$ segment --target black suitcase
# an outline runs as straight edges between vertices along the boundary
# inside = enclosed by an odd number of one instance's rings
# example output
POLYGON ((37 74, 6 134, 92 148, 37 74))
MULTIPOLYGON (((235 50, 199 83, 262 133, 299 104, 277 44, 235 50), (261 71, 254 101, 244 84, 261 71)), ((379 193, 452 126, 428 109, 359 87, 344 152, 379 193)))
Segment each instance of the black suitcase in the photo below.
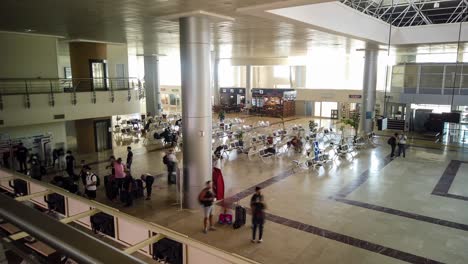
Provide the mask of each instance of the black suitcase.
POLYGON ((132 190, 134 198, 136 199, 140 198, 144 196, 144 191, 143 184, 142 180, 138 179, 136 180, 135 180, 133 184, 133 188, 132 190))
POLYGON ((183 248, 181 243, 171 240, 167 238, 164 238, 153 244, 153 259, 163 263, 174 264, 183 264, 183 248))
POLYGON ((44 199, 48 206, 48 209, 55 211, 64 215, 65 215, 65 200, 64 196, 61 195, 56 193, 53 193, 48 195, 44 199))
POLYGON ((104 185, 107 199, 113 200, 117 197, 118 191, 118 187, 115 181, 110 181, 109 176, 105 176, 104 179, 104 185))
POLYGON ((23 196, 28 194, 28 187, 27 182, 21 179, 14 179, 11 183, 11 180, 9 183, 10 187, 14 189, 14 192, 15 196, 23 196))
POLYGON ((237 229, 243 226, 246 222, 246 209, 243 207, 239 205, 235 207, 235 220, 233 226, 234 229, 237 229))
POLYGON ((107 235, 111 237, 115 237, 114 217, 105 213, 100 212, 94 215, 90 217, 90 218, 92 229, 95 233, 99 232, 107 235))

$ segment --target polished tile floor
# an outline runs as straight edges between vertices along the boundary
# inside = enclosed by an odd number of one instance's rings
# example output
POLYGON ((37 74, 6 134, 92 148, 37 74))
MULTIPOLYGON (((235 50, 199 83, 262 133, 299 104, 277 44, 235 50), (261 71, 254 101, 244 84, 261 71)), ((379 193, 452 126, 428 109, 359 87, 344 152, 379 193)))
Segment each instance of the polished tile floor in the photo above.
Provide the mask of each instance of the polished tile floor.
MULTIPOLYGON (((137 176, 146 172, 162 176, 157 179, 152 201, 137 200, 131 208, 125 208, 120 204, 107 201, 102 190, 98 195, 98 200, 133 215, 168 227, 204 242, 263 263, 468 263, 468 150, 461 148, 445 148, 425 140, 410 140, 406 158, 390 159, 386 138, 382 137, 376 147, 360 150, 354 157, 338 158, 326 165, 315 170, 294 169, 292 160, 297 159, 299 154, 291 153, 281 156, 266 164, 258 159, 249 160, 245 154, 234 154, 220 163, 225 179, 227 200, 247 206, 254 187, 258 185, 265 187, 263 191, 268 207, 263 244, 254 244, 250 242, 251 229, 249 224, 236 230, 229 226, 218 226, 217 231, 202 234, 202 210, 180 210, 177 204, 176 187, 167 185, 162 162, 163 151, 142 146, 141 142, 132 145, 134 149, 133 175, 137 176)), ((88 162, 94 161, 93 168, 102 176, 108 174, 105 160, 111 153, 84 156, 88 162)), ((308 119, 300 118, 286 122, 286 126, 297 124, 307 125, 308 119)), ((125 159, 125 147, 119 146, 114 148, 114 154, 125 159)), ((320 120, 320 126, 335 126, 330 120, 320 120)), ((248 117, 245 122, 253 123, 266 118, 248 117)), ((216 216, 223 208, 216 207, 216 216)), ((180 152, 177 158, 182 159, 180 152)))

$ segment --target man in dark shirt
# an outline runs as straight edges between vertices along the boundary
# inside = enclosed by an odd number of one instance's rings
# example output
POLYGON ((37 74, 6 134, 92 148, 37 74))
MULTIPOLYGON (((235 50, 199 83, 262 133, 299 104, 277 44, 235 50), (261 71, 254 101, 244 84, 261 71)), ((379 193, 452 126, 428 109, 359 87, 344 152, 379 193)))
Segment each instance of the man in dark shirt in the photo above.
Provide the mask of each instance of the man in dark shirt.
POLYGON ((210 190, 212 190, 212 186, 211 181, 207 181, 206 183, 206 187, 200 192, 199 197, 199 202, 203 205, 204 213, 204 228, 203 232, 207 234, 208 228, 208 219, 209 221, 209 226, 210 224, 209 230, 213 230, 212 231, 216 230, 213 225, 213 204, 215 200, 215 198, 214 193, 210 190))
POLYGON ((76 177, 74 171, 75 164, 75 160, 74 156, 73 156, 71 151, 67 151, 67 154, 65 158, 66 162, 66 171, 70 178, 73 179, 74 182, 76 177))
POLYGON ((124 198, 121 197, 122 201, 125 202, 125 206, 128 207, 132 205, 133 203, 133 194, 132 196, 133 186, 134 180, 129 171, 127 173, 124 179, 123 180, 123 185, 122 192, 124 192, 124 198))
POLYGON ((152 186, 154 182, 154 176, 153 176, 149 174, 143 174, 142 176, 141 174, 141 179, 145 186, 147 192, 147 196, 146 200, 150 200, 151 198, 152 190, 152 186))
POLYGON ((133 151, 132 153, 131 148, 129 145, 127 148, 127 154, 126 165, 128 170, 132 169, 131 168, 131 167, 133 160, 133 151))
POLYGON ((391 148, 391 152, 390 156, 392 160, 393 159, 395 155, 395 150, 397 143, 398 133, 395 133, 395 134, 391 136, 387 142, 390 146, 391 148))
POLYGON ((263 196, 261 193, 261 187, 257 186, 255 189, 255 193, 252 197, 250 203, 251 208, 252 212, 252 225, 253 223, 252 243, 255 243, 256 233, 257 227, 259 230, 259 238, 258 243, 264 242, 262 238, 263 234, 263 227, 265 219, 265 213, 264 211, 266 207, 263 196))
POLYGON ((26 163, 28 154, 28 149, 25 147, 24 147, 22 142, 20 142, 17 149, 16 153, 16 157, 20 167, 20 172, 25 172, 27 171, 27 167, 26 163))

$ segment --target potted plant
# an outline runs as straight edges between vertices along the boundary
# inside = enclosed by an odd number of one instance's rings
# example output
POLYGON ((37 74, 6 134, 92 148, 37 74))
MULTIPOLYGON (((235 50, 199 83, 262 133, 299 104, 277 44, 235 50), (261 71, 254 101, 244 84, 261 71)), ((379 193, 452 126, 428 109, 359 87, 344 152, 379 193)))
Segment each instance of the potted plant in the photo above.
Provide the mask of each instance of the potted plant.
POLYGON ((237 141, 238 139, 239 145, 239 146, 243 146, 243 137, 244 133, 243 131, 239 131, 237 135, 236 136, 237 141))
MULTIPOLYGON (((354 114, 350 117, 352 118, 343 118, 341 122, 342 122, 342 124, 351 126, 354 130, 355 134, 354 132, 355 139, 356 138, 358 134, 359 122, 359 114, 357 113, 352 113, 354 114)), ((343 129, 344 131, 344 126, 343 129)))
POLYGON ((218 117, 221 123, 223 123, 225 119, 225 114, 224 110, 220 110, 220 113, 219 111, 218 117))

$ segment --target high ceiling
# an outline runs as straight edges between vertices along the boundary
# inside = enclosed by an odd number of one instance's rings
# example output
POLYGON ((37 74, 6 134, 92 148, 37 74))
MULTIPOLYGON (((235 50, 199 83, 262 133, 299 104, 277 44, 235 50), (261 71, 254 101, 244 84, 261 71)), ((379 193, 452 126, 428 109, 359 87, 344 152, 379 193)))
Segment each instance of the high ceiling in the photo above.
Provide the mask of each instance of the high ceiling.
POLYGON ((468 0, 339 0, 347 5, 364 13, 375 17, 393 25, 399 27, 423 25, 464 22, 468 21, 468 0))
POLYGON ((363 42, 310 29, 301 26, 252 16, 242 15, 235 9, 256 5, 273 3, 279 0, 79 0, 2 0, 0 11, 0 30, 46 34, 63 36, 68 39, 83 39, 122 43, 127 43, 131 53, 162 53, 169 54, 178 52, 178 23, 173 21, 165 21, 157 18, 165 15, 202 9, 208 11, 234 17, 236 21, 213 23, 212 28, 212 36, 214 48, 218 52, 220 57, 276 57, 305 55, 312 47, 323 46, 332 46, 353 49, 364 46, 363 42))

